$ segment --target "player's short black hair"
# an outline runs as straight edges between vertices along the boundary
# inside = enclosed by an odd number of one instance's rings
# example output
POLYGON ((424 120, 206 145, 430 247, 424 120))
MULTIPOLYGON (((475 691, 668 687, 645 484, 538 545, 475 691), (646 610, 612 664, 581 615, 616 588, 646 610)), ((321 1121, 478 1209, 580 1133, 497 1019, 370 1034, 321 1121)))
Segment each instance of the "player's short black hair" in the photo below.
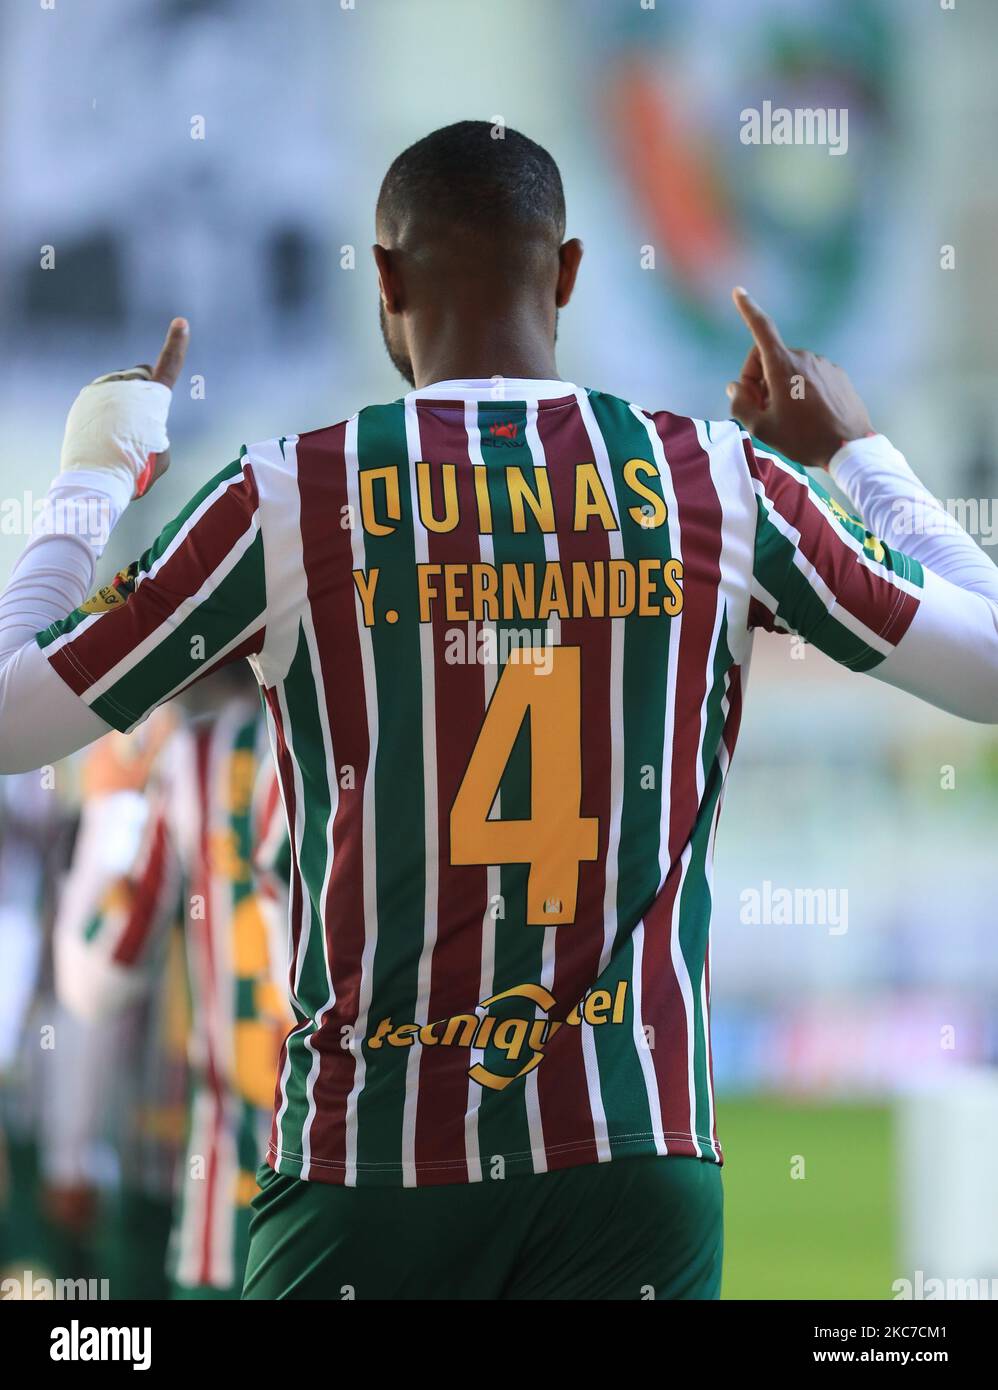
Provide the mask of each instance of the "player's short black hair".
POLYGON ((518 232, 548 238, 560 245, 565 232, 565 200, 559 168, 549 152, 516 130, 483 121, 466 120, 435 130, 403 151, 391 164, 381 186, 377 207, 378 223, 393 231, 409 223, 435 225, 493 237, 518 232))

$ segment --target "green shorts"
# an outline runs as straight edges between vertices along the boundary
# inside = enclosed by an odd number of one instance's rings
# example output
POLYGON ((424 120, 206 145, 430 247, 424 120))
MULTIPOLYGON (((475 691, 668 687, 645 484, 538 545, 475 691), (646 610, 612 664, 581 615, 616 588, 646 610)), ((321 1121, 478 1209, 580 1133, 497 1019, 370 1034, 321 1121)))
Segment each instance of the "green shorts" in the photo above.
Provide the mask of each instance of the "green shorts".
POLYGON ((710 1299, 719 1298, 722 1254, 722 1173, 716 1164, 689 1157, 637 1157, 496 1181, 417 1188, 347 1188, 259 1170, 260 1192, 254 1201, 244 1299, 643 1300, 710 1299))

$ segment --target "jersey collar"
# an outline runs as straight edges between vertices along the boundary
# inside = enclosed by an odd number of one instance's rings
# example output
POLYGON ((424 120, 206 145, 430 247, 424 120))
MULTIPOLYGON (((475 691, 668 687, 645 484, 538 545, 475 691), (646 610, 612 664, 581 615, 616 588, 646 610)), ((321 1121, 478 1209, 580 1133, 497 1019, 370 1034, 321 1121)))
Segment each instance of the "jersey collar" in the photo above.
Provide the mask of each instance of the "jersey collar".
POLYGON ((432 383, 407 394, 405 400, 435 399, 508 402, 513 401, 536 401, 562 399, 575 395, 578 389, 573 383, 562 380, 524 379, 497 376, 489 379, 456 379, 432 383))

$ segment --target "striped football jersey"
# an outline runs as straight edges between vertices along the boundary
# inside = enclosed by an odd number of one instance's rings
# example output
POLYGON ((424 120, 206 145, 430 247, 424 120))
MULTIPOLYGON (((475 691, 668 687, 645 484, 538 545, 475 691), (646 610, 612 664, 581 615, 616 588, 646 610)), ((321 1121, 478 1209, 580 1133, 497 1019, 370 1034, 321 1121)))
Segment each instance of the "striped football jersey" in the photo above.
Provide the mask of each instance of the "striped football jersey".
POLYGON ((346 1185, 458 1183, 642 1154, 693 1155, 719 1163, 709 1026, 711 885, 716 824, 737 735, 754 628, 797 633, 852 669, 872 670, 904 635, 919 605, 922 569, 866 533, 796 466, 756 446, 734 422, 700 422, 559 382, 497 381, 429 386, 327 429, 252 446, 207 485, 113 590, 38 636, 55 670, 108 723, 126 729, 208 669, 246 655, 263 690, 290 836, 289 987, 296 1022, 284 1042, 269 1158, 279 1172, 346 1185))

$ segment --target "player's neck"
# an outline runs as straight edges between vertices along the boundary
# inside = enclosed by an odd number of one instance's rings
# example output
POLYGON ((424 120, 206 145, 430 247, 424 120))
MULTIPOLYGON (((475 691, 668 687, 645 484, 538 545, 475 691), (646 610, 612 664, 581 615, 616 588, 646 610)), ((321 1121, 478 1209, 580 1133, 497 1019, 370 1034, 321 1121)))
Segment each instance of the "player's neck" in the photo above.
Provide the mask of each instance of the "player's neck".
POLYGON ((494 324, 482 323, 471 329, 451 332, 442 327, 425 339, 425 349, 413 352, 413 368, 417 389, 439 381, 477 379, 488 380, 498 376, 521 379, 560 380, 555 357, 553 335, 546 324, 526 325, 500 321, 494 324))

